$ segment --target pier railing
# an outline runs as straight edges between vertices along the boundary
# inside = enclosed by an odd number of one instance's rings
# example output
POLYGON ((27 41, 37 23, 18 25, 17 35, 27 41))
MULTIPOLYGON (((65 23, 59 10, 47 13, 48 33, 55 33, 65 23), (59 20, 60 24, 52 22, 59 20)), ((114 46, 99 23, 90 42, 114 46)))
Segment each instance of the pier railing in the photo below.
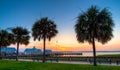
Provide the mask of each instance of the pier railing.
MULTIPOLYGON (((81 56, 77 57, 73 56, 46 56, 46 61, 52 61, 50 62, 55 61, 57 62, 62 61, 71 61, 82 62, 80 61, 84 62, 93 63, 93 57, 89 57, 81 56)), ((110 64, 114 63, 118 65, 120 64, 120 57, 108 57, 98 56, 97 59, 97 63, 102 64, 100 63, 105 63, 110 64)), ((28 59, 34 61, 42 61, 42 55, 38 56, 19 56, 19 59, 24 59, 24 60, 28 59)), ((14 59, 17 57, 15 56, 6 56, 2 57, 2 59, 14 59)))

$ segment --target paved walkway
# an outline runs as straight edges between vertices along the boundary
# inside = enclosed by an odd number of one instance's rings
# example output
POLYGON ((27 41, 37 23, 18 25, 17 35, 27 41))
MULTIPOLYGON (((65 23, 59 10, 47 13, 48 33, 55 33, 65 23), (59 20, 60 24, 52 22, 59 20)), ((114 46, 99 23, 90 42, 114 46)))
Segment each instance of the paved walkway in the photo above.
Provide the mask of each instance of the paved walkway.
MULTIPOLYGON (((57 61, 59 62, 53 61, 46 61, 46 62, 59 63, 74 64, 91 64, 92 66, 93 63, 86 62, 80 61, 57 61)), ((103 65, 116 66, 120 66, 120 64, 118 65, 115 63, 110 63, 112 64, 107 63, 103 63, 99 64, 98 62, 98 65, 103 65)), ((26 59, 18 59, 21 61, 32 61, 34 60, 26 59)), ((36 59, 34 62, 43 62, 41 60, 37 61, 36 59)))
MULTIPOLYGON (((74 64, 91 64, 92 66, 93 63, 86 62, 78 61, 79 62, 74 61, 68 62, 70 61, 61 61, 57 63, 61 63, 74 64)), ((102 64, 96 63, 99 65, 103 65, 116 66, 120 66, 120 64, 118 65, 115 63, 110 63, 112 64, 106 63, 100 63, 102 64)))

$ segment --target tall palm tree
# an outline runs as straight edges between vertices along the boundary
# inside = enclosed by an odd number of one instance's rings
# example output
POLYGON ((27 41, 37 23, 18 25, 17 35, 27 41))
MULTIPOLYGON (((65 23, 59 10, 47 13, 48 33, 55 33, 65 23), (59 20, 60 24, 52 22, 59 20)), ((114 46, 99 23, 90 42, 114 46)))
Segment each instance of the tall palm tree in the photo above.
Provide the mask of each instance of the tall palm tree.
POLYGON ((52 37, 56 36, 56 35, 58 32, 56 28, 56 27, 55 23, 51 20, 50 20, 46 17, 44 18, 42 18, 36 22, 35 23, 32 28, 32 35, 34 38, 34 40, 38 39, 40 41, 42 38, 44 43, 43 54, 43 64, 45 61, 45 47, 46 39, 50 39, 48 40, 50 41, 52 37))
POLYGON ((75 25, 75 29, 76 35, 78 42, 80 42, 84 43, 86 41, 90 43, 91 45, 92 43, 93 48, 94 64, 94 66, 97 66, 96 59, 96 52, 95 43, 96 39, 97 41, 102 43, 103 44, 107 43, 113 36, 113 35, 112 33, 114 24, 112 19, 111 14, 108 10, 109 9, 103 8, 105 9, 99 10, 96 6, 92 6, 85 12, 81 12, 83 13, 79 15, 77 20, 77 24, 75 25))
POLYGON ((5 30, 0 30, 0 57, 1 55, 1 48, 5 47, 11 44, 12 43, 13 43, 12 39, 13 41, 13 35, 9 33, 5 30))
POLYGON ((29 35, 29 31, 27 29, 20 27, 16 27, 11 29, 12 33, 14 36, 14 40, 17 45, 16 59, 17 62, 18 60, 19 48, 19 44, 25 44, 25 45, 29 44, 29 40, 30 36, 29 35))

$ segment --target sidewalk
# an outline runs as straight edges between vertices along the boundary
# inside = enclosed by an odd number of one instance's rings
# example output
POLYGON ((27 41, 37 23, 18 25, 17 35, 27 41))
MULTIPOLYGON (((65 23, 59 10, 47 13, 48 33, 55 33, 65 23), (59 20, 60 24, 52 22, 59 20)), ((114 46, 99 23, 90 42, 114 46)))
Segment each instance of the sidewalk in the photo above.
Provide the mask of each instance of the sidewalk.
MULTIPOLYGON (((91 64, 92 65, 94 63, 80 61, 57 61, 59 62, 53 61, 45 61, 48 62, 55 63, 59 63, 72 64, 91 64)), ((116 66, 120 66, 120 64, 118 65, 115 63, 110 63, 112 64, 106 63, 100 63, 102 64, 98 63, 96 64, 101 65, 116 66)), ((34 60, 26 59, 19 59, 19 61, 32 61, 34 60)), ((41 60, 37 61, 37 60, 33 62, 43 62, 41 60)))
MULTIPOLYGON (((93 63, 86 62, 80 61, 79 62, 75 61, 60 61, 57 63, 61 63, 74 64, 89 64, 93 65, 93 63)), ((109 63, 100 63, 102 64, 98 63, 96 64, 100 65, 104 65, 115 66, 120 66, 120 64, 118 65, 115 63, 107 64, 109 63)))

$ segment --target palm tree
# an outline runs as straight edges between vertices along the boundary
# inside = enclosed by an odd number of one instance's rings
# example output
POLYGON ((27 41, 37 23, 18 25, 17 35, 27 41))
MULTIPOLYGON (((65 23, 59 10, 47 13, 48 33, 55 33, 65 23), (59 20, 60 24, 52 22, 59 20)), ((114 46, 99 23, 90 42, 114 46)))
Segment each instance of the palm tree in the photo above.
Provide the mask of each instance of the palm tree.
MULTIPOLYGON (((12 43, 14 42, 12 41, 13 39, 12 35, 13 37, 13 35, 9 33, 5 30, 0 30, 0 57, 1 55, 1 48, 5 47, 11 44, 12 43)), ((2 57, 1 56, 1 58, 2 58, 2 57)))
POLYGON ((14 36, 14 40, 17 45, 16 59, 17 62, 18 60, 19 48, 19 44, 25 44, 25 45, 29 44, 29 40, 30 36, 29 35, 29 31, 27 29, 20 27, 16 27, 11 29, 12 33, 14 36))
POLYGON ((56 28, 56 26, 53 21, 49 20, 46 16, 45 18, 42 18, 36 22, 35 23, 32 28, 32 35, 34 38, 34 40, 38 39, 40 41, 42 38, 44 43, 43 54, 43 64, 45 61, 45 45, 46 39, 49 39, 50 42, 51 38, 53 38, 54 37, 54 35, 55 37, 58 32, 56 28))
POLYGON ((95 6, 90 6, 92 7, 88 9, 87 12, 81 12, 83 13, 78 16, 77 24, 75 25, 75 29, 76 35, 78 42, 80 42, 84 43, 86 41, 90 43, 91 45, 92 43, 93 48, 94 64, 94 66, 97 66, 96 59, 96 52, 95 43, 96 39, 97 41, 102 43, 103 44, 107 43, 113 36, 113 35, 112 33, 114 24, 112 19, 111 14, 108 10, 109 9, 105 8, 101 10, 100 10, 95 6))

